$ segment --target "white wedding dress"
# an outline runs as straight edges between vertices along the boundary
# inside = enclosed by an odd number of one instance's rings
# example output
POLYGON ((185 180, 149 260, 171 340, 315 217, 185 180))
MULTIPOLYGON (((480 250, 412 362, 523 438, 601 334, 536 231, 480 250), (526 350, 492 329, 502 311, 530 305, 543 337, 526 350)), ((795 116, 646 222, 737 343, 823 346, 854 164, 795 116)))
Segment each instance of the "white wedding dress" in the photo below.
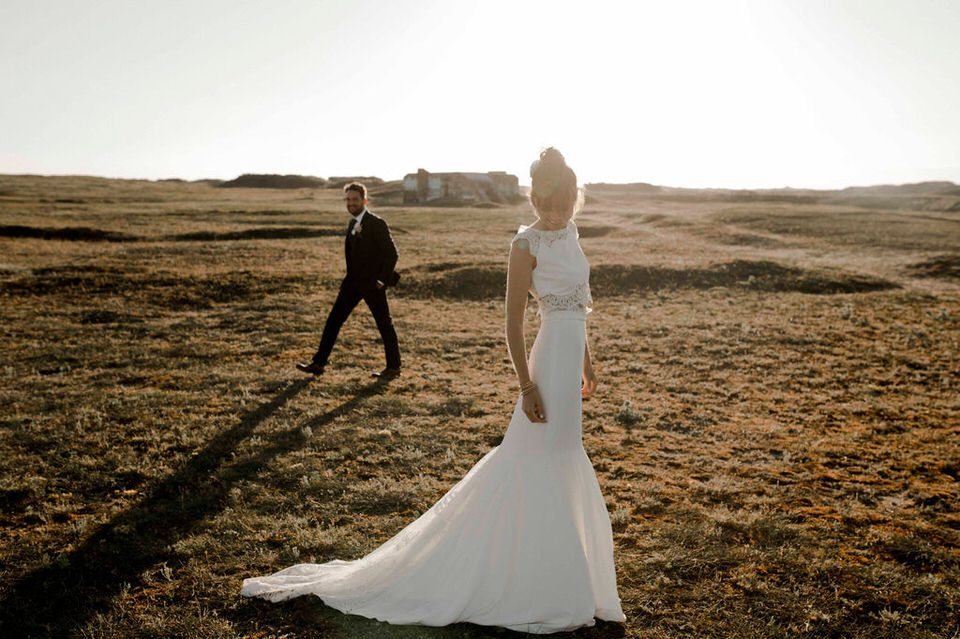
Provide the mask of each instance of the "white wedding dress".
POLYGON ((547 423, 530 423, 518 401, 502 443, 490 451, 428 511, 370 554, 358 560, 296 565, 271 575, 243 580, 242 595, 277 601, 312 593, 337 610, 397 624, 445 625, 462 621, 544 634, 594 625, 594 619, 625 621, 616 587, 611 525, 598 480, 581 442, 581 376, 585 342, 585 318, 590 306, 589 267, 578 242, 576 227, 572 222, 564 230, 544 231, 522 226, 513 241, 527 247, 536 258, 532 291, 540 306, 541 326, 530 354, 531 374, 543 399, 547 423))

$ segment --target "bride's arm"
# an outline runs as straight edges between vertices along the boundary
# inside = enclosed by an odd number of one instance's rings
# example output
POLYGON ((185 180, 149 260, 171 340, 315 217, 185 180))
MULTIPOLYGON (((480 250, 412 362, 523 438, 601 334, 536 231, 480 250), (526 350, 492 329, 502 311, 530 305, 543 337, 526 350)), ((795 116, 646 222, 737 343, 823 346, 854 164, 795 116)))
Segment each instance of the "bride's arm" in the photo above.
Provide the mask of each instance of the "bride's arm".
MULTIPOLYGON (((534 258, 530 253, 528 246, 519 246, 524 241, 520 240, 511 245, 508 267, 506 294, 506 338, 509 353, 521 388, 531 381, 526 354, 525 342, 523 332, 523 322, 527 301, 528 292, 531 286, 534 258)), ((545 413, 537 390, 533 390, 523 397, 523 410, 531 422, 546 422, 545 413)))
POLYGON ((582 398, 588 398, 593 394, 597 386, 597 380, 593 369, 588 340, 586 339, 585 344, 583 366, 583 379, 582 398))

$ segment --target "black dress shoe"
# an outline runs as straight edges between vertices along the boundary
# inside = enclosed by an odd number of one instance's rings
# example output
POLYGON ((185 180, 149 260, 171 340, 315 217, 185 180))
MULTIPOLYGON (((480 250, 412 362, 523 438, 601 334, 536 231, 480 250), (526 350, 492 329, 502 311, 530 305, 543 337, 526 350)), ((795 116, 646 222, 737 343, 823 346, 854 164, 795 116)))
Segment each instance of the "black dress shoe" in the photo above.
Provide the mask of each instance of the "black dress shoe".
POLYGON ((310 364, 298 363, 296 364, 296 368, 301 371, 312 374, 316 376, 322 375, 324 371, 324 366, 319 364, 315 362, 308 363, 310 364))
POLYGON ((372 377, 378 378, 382 380, 387 380, 395 378, 399 376, 402 370, 398 367, 386 367, 382 371, 372 374, 372 377))

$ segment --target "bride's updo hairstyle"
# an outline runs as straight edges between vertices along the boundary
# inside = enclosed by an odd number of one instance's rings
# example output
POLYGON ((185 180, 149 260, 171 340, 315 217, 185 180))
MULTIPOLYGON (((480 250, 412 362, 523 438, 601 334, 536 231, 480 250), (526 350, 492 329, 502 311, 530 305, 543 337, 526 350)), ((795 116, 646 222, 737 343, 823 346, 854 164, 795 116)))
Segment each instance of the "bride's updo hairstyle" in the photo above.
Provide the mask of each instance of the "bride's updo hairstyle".
POLYGON ((530 168, 531 183, 530 200, 539 217, 552 221, 562 222, 572 217, 581 203, 581 195, 577 185, 577 178, 574 172, 566 163, 563 155, 553 146, 541 151, 539 159, 533 162, 530 168))

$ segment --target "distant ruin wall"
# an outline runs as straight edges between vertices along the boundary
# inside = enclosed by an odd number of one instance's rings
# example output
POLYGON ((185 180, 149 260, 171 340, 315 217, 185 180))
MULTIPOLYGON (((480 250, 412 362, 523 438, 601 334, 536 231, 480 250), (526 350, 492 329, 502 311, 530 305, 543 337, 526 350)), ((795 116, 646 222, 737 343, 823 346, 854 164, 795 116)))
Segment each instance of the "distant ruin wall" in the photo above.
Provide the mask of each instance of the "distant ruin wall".
POLYGON ((519 181, 516 176, 500 171, 481 173, 453 172, 447 173, 432 173, 420 168, 416 173, 407 174, 403 179, 403 202, 409 204, 424 204, 434 202, 444 202, 468 204, 477 203, 507 203, 520 196, 519 181))

